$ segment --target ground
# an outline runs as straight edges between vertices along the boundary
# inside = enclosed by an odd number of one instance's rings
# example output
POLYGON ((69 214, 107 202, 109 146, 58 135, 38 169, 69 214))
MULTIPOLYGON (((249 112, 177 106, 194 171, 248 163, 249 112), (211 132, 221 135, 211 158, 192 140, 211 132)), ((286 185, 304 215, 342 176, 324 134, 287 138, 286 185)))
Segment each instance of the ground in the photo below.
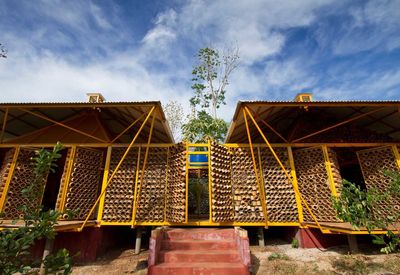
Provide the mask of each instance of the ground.
MULTIPOLYGON (((264 248, 256 246, 251 246, 253 270, 253 274, 308 274, 322 274, 326 275, 331 274, 400 274, 400 253, 387 255, 371 249, 368 247, 360 247, 360 253, 352 255, 348 253, 348 248, 345 246, 323 250, 315 249, 306 249, 292 248, 290 244, 277 242, 267 244, 264 248)), ((147 251, 142 251, 140 255, 135 255, 133 249, 126 250, 117 250, 111 251, 93 263, 75 266, 73 270, 73 274, 97 275, 104 274, 147 274, 146 262, 148 254, 147 251)))

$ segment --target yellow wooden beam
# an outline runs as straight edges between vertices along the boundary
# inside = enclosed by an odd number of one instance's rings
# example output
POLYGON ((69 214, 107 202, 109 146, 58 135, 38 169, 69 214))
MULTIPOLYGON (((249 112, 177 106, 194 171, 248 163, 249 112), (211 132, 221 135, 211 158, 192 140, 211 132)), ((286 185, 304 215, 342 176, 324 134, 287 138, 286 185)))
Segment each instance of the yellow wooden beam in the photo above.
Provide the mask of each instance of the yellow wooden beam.
MULTIPOLYGON (((298 182, 295 168, 294 161, 293 152, 291 147, 288 147, 287 150, 288 150, 288 154, 291 170, 291 175, 293 179, 293 184, 297 190, 298 188, 298 182)), ((295 195, 296 203, 298 211, 299 221, 301 223, 304 221, 303 210, 300 195, 299 197, 299 193, 295 192, 294 191, 295 195)))
POLYGON ((140 168, 141 149, 141 147, 138 148, 138 153, 136 165, 135 179, 134 188, 134 194, 132 208, 132 214, 131 227, 133 228, 135 225, 136 212, 134 210, 136 206, 138 185, 140 168))
POLYGON ((328 175, 328 179, 330 184, 330 187, 332 195, 336 197, 338 196, 335 183, 334 180, 332 168, 332 165, 330 161, 327 146, 322 146, 323 156, 324 154, 325 167, 328 175))
POLYGON ((79 229, 80 232, 82 230, 89 219, 95 208, 96 207, 107 188, 107 187, 110 183, 128 154, 132 146, 136 140, 147 121, 153 112, 155 108, 156 107, 153 107, 148 114, 145 120, 132 140, 121 159, 113 172, 108 180, 106 185, 104 189, 89 212, 84 222, 80 228, 79 229))
POLYGON ((101 192, 103 195, 100 200, 99 208, 98 211, 97 220, 100 221, 102 220, 103 213, 105 201, 106 195, 105 197, 105 192, 102 192, 106 189, 108 178, 111 160, 112 148, 111 146, 107 148, 107 150, 106 161, 105 166, 102 183, 102 187, 101 192))
POLYGON ((266 223, 268 223, 268 212, 266 195, 265 190, 265 184, 264 177, 263 173, 261 156, 260 152, 260 148, 258 146, 257 151, 259 163, 260 177, 260 186, 261 196, 263 200, 262 203, 263 203, 265 207, 265 211, 264 211, 266 216, 265 217, 266 223))
POLYGON ((59 211, 62 212, 65 210, 65 205, 67 193, 69 187, 70 179, 73 167, 75 157, 76 153, 76 146, 74 146, 68 150, 71 150, 70 154, 70 158, 68 159, 67 166, 66 174, 64 180, 63 186, 61 190, 58 191, 61 192, 61 200, 59 204, 59 211))
POLYGON ((295 184, 294 184, 292 179, 284 166, 274 150, 262 131, 255 120, 254 119, 251 114, 247 109, 245 106, 245 109, 257 129, 272 153, 274 157, 280 166, 283 170, 285 174, 292 184, 294 190, 298 195, 303 203, 306 207, 315 222, 319 227, 319 228, 322 232, 323 230, 315 216, 308 204, 305 200, 301 195, 300 192, 295 184))
POLYGON ((186 151, 185 158, 186 156, 185 169, 186 174, 185 177, 186 182, 185 199, 185 223, 188 223, 188 206, 189 184, 189 167, 190 163, 189 154, 189 144, 186 144, 186 151))
POLYGON ((383 106, 382 108, 376 109, 373 110, 354 117, 333 125, 317 131, 302 137, 294 140, 291 142, 295 143, 297 142, 308 138, 314 136, 332 129, 346 124, 359 119, 363 117, 367 116, 382 110, 385 108, 383 106))
POLYGON ((20 108, 21 111, 25 112, 53 123, 65 128, 66 128, 75 132, 91 138, 104 143, 108 143, 107 141, 99 138, 83 131, 76 129, 65 124, 52 119, 44 115, 33 112, 26 109, 20 108))
POLYGON ((18 158, 19 153, 20 151, 20 147, 16 147, 15 150, 12 161, 10 166, 5 184, 3 191, 1 195, 0 202, 0 212, 1 212, 5 209, 3 209, 7 196, 9 188, 9 187, 11 183, 18 158))
POLYGON ((143 113, 139 118, 134 121, 125 129, 117 136, 111 141, 112 144, 117 140, 131 128, 141 119, 144 117, 145 113, 143 113))
POLYGON ((213 194, 212 186, 213 178, 211 172, 211 142, 212 141, 208 140, 208 148, 207 152, 208 156, 208 161, 207 165, 208 171, 208 182, 209 206, 209 222, 211 223, 213 222, 212 217, 213 212, 212 209, 212 192, 213 194))
MULTIPOLYGON (((256 160, 254 154, 254 149, 252 145, 251 136, 247 119, 247 116, 246 111, 248 110, 243 109, 243 114, 245 122, 246 128, 247 133, 249 142, 253 165, 253 168, 255 173, 259 191, 260 200, 262 205, 265 222, 265 226, 267 225, 268 221, 266 207, 265 202, 262 197, 261 192, 261 185, 259 177, 259 174, 257 170, 256 160)), ((250 116, 252 115, 248 112, 250 116)))
POLYGON ((156 116, 157 115, 153 114, 148 140, 146 148, 145 153, 143 164, 140 177, 139 187, 137 195, 138 199, 136 200, 133 211, 134 213, 133 218, 133 222, 132 220, 133 226, 136 222, 136 217, 137 209, 139 206, 141 194, 142 186, 144 178, 144 174, 145 174, 148 157, 149 149, 151 147, 147 146, 151 143, 151 141, 153 130, 154 123, 156 116))
POLYGON ((400 156, 397 146, 393 145, 392 148, 393 151, 395 156, 398 167, 400 168, 400 156))

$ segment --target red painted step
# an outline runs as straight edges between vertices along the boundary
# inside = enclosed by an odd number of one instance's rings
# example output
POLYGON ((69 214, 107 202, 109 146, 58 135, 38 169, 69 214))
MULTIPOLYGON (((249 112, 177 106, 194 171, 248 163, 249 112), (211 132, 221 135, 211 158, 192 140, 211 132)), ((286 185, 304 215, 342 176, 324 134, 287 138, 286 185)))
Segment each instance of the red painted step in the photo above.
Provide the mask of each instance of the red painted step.
POLYGON ((245 265, 241 263, 221 263, 208 262, 204 263, 161 263, 157 265, 150 267, 148 273, 150 275, 160 274, 165 275, 240 275, 249 274, 249 273, 245 265))
POLYGON ((153 275, 175 274, 180 275, 192 274, 205 275, 224 275, 249 274, 250 260, 250 252, 248 246, 247 232, 242 230, 230 229, 206 228, 180 229, 171 229, 161 228, 153 231, 150 243, 149 263, 148 274, 153 275))
POLYGON ((189 262, 204 262, 227 263, 236 263, 241 261, 240 256, 237 250, 232 249, 230 250, 180 250, 164 251, 160 251, 158 261, 167 263, 176 262, 180 263, 189 262))
POLYGON ((161 250, 187 250, 198 249, 202 250, 207 249, 212 249, 216 250, 225 249, 232 249, 236 248, 236 243, 232 240, 208 240, 204 241, 200 240, 163 240, 161 246, 161 250))
POLYGON ((166 239, 173 240, 228 240, 226 239, 232 240, 235 236, 235 232, 231 229, 213 229, 215 228, 207 229, 202 228, 198 229, 175 229, 166 231, 166 239))

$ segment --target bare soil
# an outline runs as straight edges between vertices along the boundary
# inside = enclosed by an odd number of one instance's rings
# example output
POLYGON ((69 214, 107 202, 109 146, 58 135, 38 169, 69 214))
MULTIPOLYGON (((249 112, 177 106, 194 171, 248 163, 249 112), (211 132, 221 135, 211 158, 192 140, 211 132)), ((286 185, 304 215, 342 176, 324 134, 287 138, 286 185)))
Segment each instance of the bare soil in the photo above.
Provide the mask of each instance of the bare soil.
MULTIPOLYGON (((322 274, 326 275, 331 274, 400 274, 400 254, 393 254, 387 255, 371 249, 367 247, 359 249, 362 252, 355 254, 349 254, 347 246, 333 248, 324 250, 316 249, 308 249, 292 248, 290 244, 282 243, 277 243, 267 244, 264 248, 256 246, 251 246, 252 260, 252 274, 308 274, 322 274)), ((109 252, 95 262, 83 265, 78 265, 73 268, 73 274, 97 275, 104 274, 147 274, 147 263, 148 251, 142 251, 140 255, 135 255, 133 249, 126 250, 114 250, 109 252)))

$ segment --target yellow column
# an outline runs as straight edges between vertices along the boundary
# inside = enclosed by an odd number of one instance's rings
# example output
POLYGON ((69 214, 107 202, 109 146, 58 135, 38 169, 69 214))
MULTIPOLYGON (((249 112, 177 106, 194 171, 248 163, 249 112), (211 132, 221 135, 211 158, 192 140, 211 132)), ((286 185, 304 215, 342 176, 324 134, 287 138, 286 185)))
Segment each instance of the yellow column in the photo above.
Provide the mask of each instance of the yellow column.
POLYGON ((211 143, 209 139, 207 145, 208 152, 207 157, 208 155, 208 173, 209 177, 208 177, 209 201, 209 222, 211 223, 213 222, 212 217, 212 183, 211 164, 211 143))
POLYGON ((62 192, 61 199, 61 201, 59 205, 60 208, 59 211, 62 212, 65 210, 65 205, 67 193, 69 186, 70 180, 74 162, 76 151, 76 146, 72 146, 70 150, 71 150, 71 154, 67 164, 67 169, 65 177, 65 180, 63 184, 63 189, 59 191, 62 192))
MULTIPOLYGON (((294 161, 292 149, 291 147, 287 147, 289 160, 291 169, 291 174, 293 181, 293 186, 296 188, 294 189, 298 189, 298 185, 297 174, 296 176, 294 161)), ((299 221, 301 223, 304 221, 303 210, 301 202, 300 194, 298 192, 294 192, 297 206, 298 209, 299 221)))
POLYGON ((328 174, 328 178, 330 185, 331 192, 333 196, 337 197, 338 196, 334 180, 331 164, 329 157, 329 155, 328 150, 326 145, 323 145, 322 148, 323 153, 324 157, 326 170, 328 174))
POLYGON ((141 152, 141 148, 139 145, 138 150, 138 154, 136 167, 135 178, 134 189, 134 193, 132 209, 132 229, 136 223, 135 218, 136 218, 136 214, 135 210, 137 197, 137 187, 139 179, 140 163, 141 152))
POLYGON ((0 202, 0 212, 4 211, 3 210, 4 204, 6 200, 6 199, 10 184, 12 180, 13 175, 17 161, 20 149, 20 147, 16 147, 15 150, 11 165, 9 170, 5 185, 3 191, 1 195, 0 202))
POLYGON ((265 211, 266 216, 265 218, 267 226, 268 224, 268 217, 267 202, 265 190, 265 183, 263 175, 262 165, 262 161, 260 151, 260 147, 257 147, 258 158, 259 162, 260 176, 260 181, 261 189, 260 187, 261 195, 264 201, 265 211))
MULTIPOLYGON (((243 109, 243 114, 245 122, 247 134, 248 136, 249 144, 252 157, 253 166, 256 177, 257 182, 259 190, 261 205, 262 203, 263 212, 265 221, 265 225, 268 226, 268 221, 266 207, 265 201, 265 197, 262 196, 261 189, 261 184, 258 171, 257 170, 256 160, 254 154, 254 150, 251 138, 251 136, 248 123, 247 118, 246 110, 243 109)), ((250 112, 249 115, 251 116, 250 112)))
POLYGON ((112 152, 112 148, 110 145, 107 149, 106 161, 105 166, 103 177, 101 193, 104 195, 101 198, 98 211, 97 219, 101 224, 102 220, 103 212, 105 201, 105 192, 103 192, 105 189, 107 184, 109 171, 110 165, 111 156, 112 152))
POLYGON ((392 148, 393 151, 395 156, 398 167, 400 168, 400 155, 398 151, 398 149, 396 145, 393 145, 392 148))

